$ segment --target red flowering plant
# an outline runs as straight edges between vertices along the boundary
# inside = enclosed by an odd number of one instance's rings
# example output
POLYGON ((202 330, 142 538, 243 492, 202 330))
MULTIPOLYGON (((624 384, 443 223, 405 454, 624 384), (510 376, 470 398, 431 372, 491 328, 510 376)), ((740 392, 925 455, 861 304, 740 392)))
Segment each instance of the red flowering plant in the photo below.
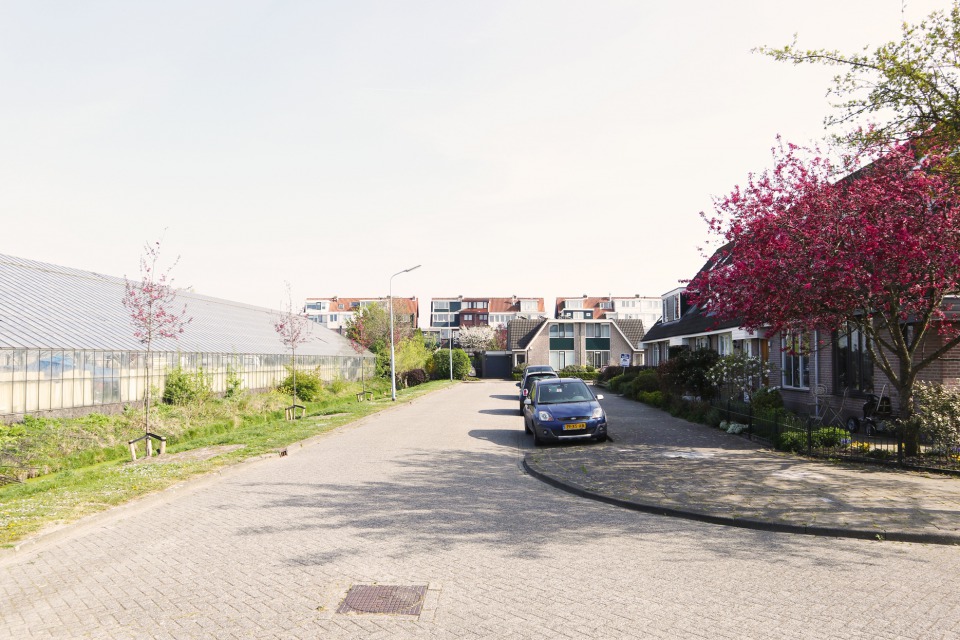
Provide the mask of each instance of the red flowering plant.
MULTIPOLYGON (((921 157, 910 143, 871 148, 833 162, 817 151, 781 143, 773 149, 774 169, 749 177, 746 185, 715 201, 713 215, 702 214, 712 233, 727 243, 688 287, 691 299, 721 320, 738 319, 745 328, 776 331, 841 330, 852 325, 864 333, 872 359, 899 393, 901 417, 909 417, 913 411, 913 389, 919 373, 960 342, 960 332, 950 317, 950 298, 960 293, 960 191, 948 173, 939 171, 948 155, 941 150, 929 150, 921 157)), ((907 455, 916 454, 919 440, 916 430, 906 433, 907 455)))

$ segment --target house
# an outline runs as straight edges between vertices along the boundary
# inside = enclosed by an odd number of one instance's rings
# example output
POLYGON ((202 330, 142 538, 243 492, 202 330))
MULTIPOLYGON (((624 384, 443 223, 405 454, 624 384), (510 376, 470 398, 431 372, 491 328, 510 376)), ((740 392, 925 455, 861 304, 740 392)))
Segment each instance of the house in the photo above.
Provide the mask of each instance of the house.
POLYGON ((610 295, 603 297, 593 297, 585 295, 577 297, 560 297, 556 299, 554 318, 583 319, 641 319, 646 327, 652 327, 661 316, 661 299, 657 297, 648 297, 638 295, 617 297, 610 295))
POLYGON ((610 365, 619 365, 623 356, 629 356, 630 364, 642 364, 643 356, 639 346, 643 333, 643 322, 638 319, 613 320, 603 319, 539 319, 517 318, 508 325, 508 348, 513 355, 513 366, 525 364, 548 364, 558 370, 571 365, 600 367, 610 365))
MULTIPOLYGON (((738 320, 720 322, 700 306, 690 304, 687 298, 686 287, 679 287, 663 294, 661 298, 661 319, 643 336, 642 347, 647 365, 655 366, 669 359, 671 347, 704 348, 714 350, 722 356, 740 352, 765 359, 769 358, 769 344, 763 331, 755 332, 742 328, 738 320)), ((726 255, 727 247, 721 247, 700 270, 710 269, 721 263, 715 260, 726 255)))
POLYGON ((527 298, 512 296, 507 298, 455 296, 455 297, 432 298, 431 303, 430 323, 425 332, 431 332, 440 337, 454 335, 462 328, 481 326, 489 326, 493 327, 506 326, 515 318, 545 318, 544 298, 527 298))
MULTIPOLYGON (((385 309, 389 309, 389 297, 349 298, 334 296, 329 298, 307 298, 304 307, 304 313, 312 320, 329 329, 343 333, 349 320, 353 318, 356 312, 363 307, 376 304, 381 306, 385 309)), ((414 297, 395 297, 393 301, 394 321, 400 324, 409 324, 414 327, 418 326, 419 318, 418 298, 414 297)))
MULTIPOLYGON (((736 319, 723 322, 687 300, 686 287, 680 287, 662 295, 662 319, 643 336, 642 344, 647 364, 656 365, 668 359, 672 347, 709 348, 723 355, 740 352, 766 360, 770 369, 768 385, 779 388, 785 407, 798 413, 826 416, 830 422, 841 423, 862 416, 863 406, 871 393, 889 398, 894 409, 898 408, 898 398, 893 386, 869 354, 866 336, 853 326, 841 331, 808 331, 789 334, 775 333, 763 329, 752 331, 744 329, 736 319)), ((960 348, 956 348, 920 372, 917 379, 960 388, 960 348)), ((936 351, 943 343, 943 336, 934 331, 927 334, 924 352, 914 357, 918 360, 936 351)), ((700 271, 722 265, 730 254, 730 246, 719 249, 700 271)), ((960 300, 947 300, 946 307, 960 308, 960 300)), ((897 359, 892 357, 894 368, 897 359)))

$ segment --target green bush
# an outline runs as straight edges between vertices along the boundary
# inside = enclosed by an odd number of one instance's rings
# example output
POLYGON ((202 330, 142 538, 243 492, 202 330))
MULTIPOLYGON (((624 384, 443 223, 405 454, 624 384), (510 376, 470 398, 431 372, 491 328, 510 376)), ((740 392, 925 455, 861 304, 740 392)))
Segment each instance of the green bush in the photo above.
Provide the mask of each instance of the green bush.
POLYGON ((806 451, 806 434, 799 431, 784 431, 777 436, 774 444, 777 449, 790 452, 797 453, 806 451))
POLYGON ((850 435, 845 429, 834 427, 829 427, 813 431, 811 435, 811 442, 813 447, 818 448, 834 448, 842 445, 850 440, 850 435))
MULTIPOLYGON (((446 349, 437 350, 433 355, 433 375, 438 379, 450 378, 450 350, 446 349)), ((452 353, 453 361, 453 379, 463 380, 468 377, 471 366, 469 356, 461 349, 454 349, 452 353)))
POLYGON ((760 388, 753 392, 750 399, 753 407, 755 411, 770 409, 779 409, 783 408, 783 401, 778 389, 760 388))
POLYGON ((656 369, 643 369, 637 373, 637 376, 635 380, 637 391, 649 392, 660 391, 660 384, 656 369))
POLYGON ((659 391, 646 392, 642 391, 637 394, 637 400, 643 403, 659 408, 663 407, 665 403, 663 393, 659 391))
POLYGON ((211 386, 201 367, 195 373, 187 373, 179 366, 171 371, 167 372, 162 400, 167 404, 181 406, 197 402, 203 402, 211 396, 211 386))
MULTIPOLYGON (((309 371, 296 370, 296 395, 297 399, 307 401, 314 401, 321 397, 324 388, 324 384, 319 374, 319 370, 309 371)), ((288 373, 285 379, 278 385, 277 390, 285 395, 292 396, 294 379, 292 367, 287 366, 288 373)))
POLYGON ((598 378, 598 373, 595 368, 591 366, 570 365, 560 370, 557 374, 561 377, 574 377, 586 380, 594 380, 598 378))
POLYGON ((608 387, 613 393, 624 393, 623 388, 625 384, 633 380, 636 376, 636 374, 622 374, 609 380, 608 387))

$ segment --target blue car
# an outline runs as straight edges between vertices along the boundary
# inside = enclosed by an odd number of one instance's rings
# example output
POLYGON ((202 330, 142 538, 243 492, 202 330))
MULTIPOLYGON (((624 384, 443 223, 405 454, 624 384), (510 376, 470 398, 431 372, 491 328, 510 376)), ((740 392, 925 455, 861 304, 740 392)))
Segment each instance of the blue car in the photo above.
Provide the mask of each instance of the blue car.
POLYGON ((535 445, 552 442, 592 439, 601 442, 607 440, 607 423, 605 414, 598 401, 604 396, 595 396, 587 385, 579 378, 543 378, 535 382, 533 389, 524 401, 524 428, 527 433, 533 433, 535 445))

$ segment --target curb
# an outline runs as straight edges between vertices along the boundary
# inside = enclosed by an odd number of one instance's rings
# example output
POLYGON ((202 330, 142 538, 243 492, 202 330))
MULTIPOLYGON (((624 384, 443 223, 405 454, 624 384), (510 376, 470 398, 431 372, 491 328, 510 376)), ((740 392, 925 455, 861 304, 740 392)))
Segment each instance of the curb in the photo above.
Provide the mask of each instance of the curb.
POLYGON ((960 545, 960 536, 949 534, 935 534, 888 531, 874 531, 775 523, 742 518, 734 518, 635 502, 593 492, 565 482, 533 468, 529 463, 527 454, 523 458, 522 467, 530 475, 547 484, 577 496, 636 511, 650 514, 696 521, 718 525, 770 532, 879 541, 922 543, 953 546, 960 545))

